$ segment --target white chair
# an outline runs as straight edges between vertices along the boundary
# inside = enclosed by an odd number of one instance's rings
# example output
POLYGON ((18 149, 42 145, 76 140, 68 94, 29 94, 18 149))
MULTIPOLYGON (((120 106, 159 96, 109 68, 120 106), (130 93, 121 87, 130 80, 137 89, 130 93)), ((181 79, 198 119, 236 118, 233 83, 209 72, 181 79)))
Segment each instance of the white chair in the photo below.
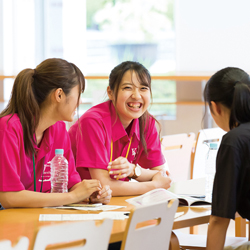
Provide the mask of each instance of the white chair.
POLYGON ((131 211, 126 227, 124 235, 122 242, 121 250, 139 250, 137 249, 150 250, 154 249, 161 250, 167 250, 169 247, 174 217, 178 206, 178 200, 171 200, 170 202, 166 201, 160 203, 144 206, 140 206, 135 208, 131 211), (157 223, 143 226, 143 222, 149 221, 150 220, 157 220, 157 223), (143 227, 136 228, 139 223, 143 227))
POLYGON ((32 248, 34 250, 45 250, 48 245, 56 245, 61 247, 56 249, 70 249, 77 244, 78 247, 73 248, 75 250, 91 250, 95 249, 102 250, 106 250, 108 247, 113 221, 109 219, 105 219, 100 226, 96 226, 94 221, 86 221, 67 223, 62 223, 54 225, 46 226, 40 228, 37 233, 35 241, 32 248))
POLYGON ((17 243, 18 244, 15 244, 12 248, 11 242, 10 240, 6 240, 0 241, 0 250, 28 250, 29 244, 29 239, 26 237, 20 237, 20 238, 17 243))
POLYGON ((192 177, 193 179, 205 177, 205 163, 206 155, 208 151, 208 146, 204 143, 213 141, 218 143, 218 147, 220 146, 221 140, 223 136, 226 132, 220 128, 208 128, 210 129, 206 129, 200 130, 197 136, 195 151, 194 158, 194 162, 192 167, 191 165, 191 171, 192 177))
POLYGON ((187 134, 183 133, 184 134, 179 134, 163 136, 162 139, 161 144, 162 148, 162 152, 167 162, 173 181, 181 181, 190 179, 190 166, 191 154, 194 143, 195 135, 194 133, 187 134))
POLYGON ((11 245, 11 241, 9 240, 4 240, 0 241, 0 250, 8 250, 12 249, 11 245))

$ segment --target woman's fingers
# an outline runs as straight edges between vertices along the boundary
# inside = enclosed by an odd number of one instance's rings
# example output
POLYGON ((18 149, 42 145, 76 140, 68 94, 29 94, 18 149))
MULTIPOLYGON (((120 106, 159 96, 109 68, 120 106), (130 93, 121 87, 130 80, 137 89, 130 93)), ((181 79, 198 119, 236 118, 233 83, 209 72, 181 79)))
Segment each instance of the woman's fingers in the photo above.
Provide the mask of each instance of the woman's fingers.
POLYGON ((113 175, 114 178, 117 179, 117 180, 126 178, 126 177, 131 175, 133 173, 134 165, 134 164, 128 162, 128 160, 124 157, 118 157, 117 159, 112 162, 109 163, 107 167, 110 175, 113 175))
POLYGON ((92 194, 90 198, 91 198, 91 202, 95 203, 96 202, 100 202, 104 204, 105 204, 109 203, 112 196, 112 191, 108 185, 105 185, 98 193, 92 194))
POLYGON ((108 166, 113 166, 113 168, 117 167, 118 166, 126 163, 127 161, 128 160, 124 157, 119 157, 113 161, 108 163, 108 166))

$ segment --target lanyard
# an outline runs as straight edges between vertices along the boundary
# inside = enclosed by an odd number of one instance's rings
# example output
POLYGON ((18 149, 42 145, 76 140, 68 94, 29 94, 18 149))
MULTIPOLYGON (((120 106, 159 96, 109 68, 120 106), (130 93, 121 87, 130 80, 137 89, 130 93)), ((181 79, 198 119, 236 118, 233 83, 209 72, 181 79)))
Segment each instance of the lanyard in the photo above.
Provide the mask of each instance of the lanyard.
POLYGON ((33 164, 33 171, 34 175, 33 173, 34 177, 34 190, 36 193, 36 177, 35 164, 35 160, 34 153, 32 154, 33 164))
MULTIPOLYGON (((110 162, 112 162, 113 154, 113 141, 111 137, 111 151, 110 158, 110 162)), ((126 157, 125 158, 129 157, 128 156, 128 155, 130 148, 132 140, 133 137, 132 136, 127 150, 126 157)))
MULTIPOLYGON (((113 154, 113 141, 111 137, 111 149, 110 158, 110 162, 112 162, 113 154)), ((132 140, 133 137, 131 137, 127 151, 125 159, 126 157, 127 159, 129 152, 132 140)), ((115 179, 118 180, 118 179, 119 178, 115 179)), ((120 173, 119 175, 121 175, 120 173)))
MULTIPOLYGON (((32 156, 33 164, 33 171, 34 175, 33 173, 34 179, 34 190, 36 193, 36 178, 35 163, 35 157, 33 152, 32 156)), ((43 182, 44 169, 45 155, 43 158, 43 166, 42 181, 40 191, 41 192, 42 192, 43 182)))

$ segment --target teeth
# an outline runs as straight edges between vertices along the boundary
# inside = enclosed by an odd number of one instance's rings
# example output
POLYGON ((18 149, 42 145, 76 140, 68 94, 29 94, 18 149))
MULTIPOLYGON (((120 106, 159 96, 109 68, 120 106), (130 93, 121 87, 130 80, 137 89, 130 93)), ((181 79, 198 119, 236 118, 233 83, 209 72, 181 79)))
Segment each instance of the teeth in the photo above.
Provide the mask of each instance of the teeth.
POLYGON ((138 105, 128 104, 129 107, 138 108, 140 108, 140 105, 138 105))

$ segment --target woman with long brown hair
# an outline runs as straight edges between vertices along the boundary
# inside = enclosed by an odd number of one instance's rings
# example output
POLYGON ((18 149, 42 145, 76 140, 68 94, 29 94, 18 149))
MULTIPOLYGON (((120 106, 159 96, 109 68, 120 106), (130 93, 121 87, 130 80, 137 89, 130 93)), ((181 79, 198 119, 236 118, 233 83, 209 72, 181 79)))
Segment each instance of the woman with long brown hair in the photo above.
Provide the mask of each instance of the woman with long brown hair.
POLYGON ((107 185, 102 188, 98 180, 85 180, 81 181, 79 174, 76 170, 69 137, 67 133, 64 121, 72 121, 76 110, 79 104, 80 96, 85 87, 85 80, 83 75, 77 66, 64 60, 55 58, 45 60, 34 69, 25 69, 18 74, 14 83, 11 98, 7 106, 0 115, 0 202, 4 208, 19 207, 33 207, 54 206, 83 201, 91 197, 93 201, 97 201, 105 203, 109 202, 111 195, 111 191, 107 185), (49 193, 51 188, 50 182, 44 180, 44 167, 55 155, 55 149, 59 148, 64 150, 64 155, 68 161, 69 165, 68 172, 68 193, 49 193))
POLYGON ((72 149, 75 156, 77 169, 83 179, 98 179, 102 183, 110 186, 115 196, 124 195, 135 195, 142 194, 156 188, 169 188, 171 181, 164 167, 165 160, 161 152, 161 148, 159 136, 155 125, 156 121, 154 117, 147 110, 150 103, 151 93, 151 78, 147 69, 140 63, 131 61, 127 61, 120 64, 113 69, 109 77, 109 85, 107 88, 107 93, 109 97, 109 101, 100 104, 93 107, 84 114, 79 120, 81 127, 80 129, 77 122, 69 130, 72 145, 72 149), (136 182, 128 182, 130 178, 138 180, 136 182))

